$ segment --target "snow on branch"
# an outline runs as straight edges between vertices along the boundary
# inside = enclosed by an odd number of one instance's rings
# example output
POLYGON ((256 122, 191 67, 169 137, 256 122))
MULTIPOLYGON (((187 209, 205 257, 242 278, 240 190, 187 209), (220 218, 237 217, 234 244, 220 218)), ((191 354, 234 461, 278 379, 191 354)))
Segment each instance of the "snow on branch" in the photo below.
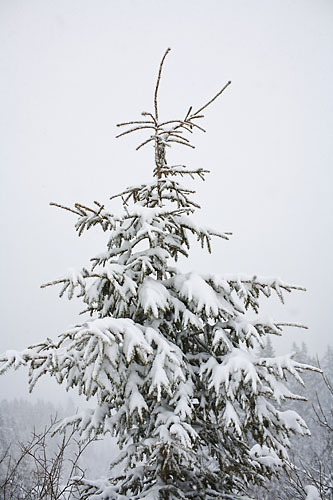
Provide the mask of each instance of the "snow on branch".
POLYGON ((122 200, 122 210, 117 217, 96 200, 91 207, 76 202, 72 208, 55 203, 50 204, 75 214, 77 218, 75 226, 79 234, 97 225, 109 233, 105 250, 93 257, 89 267, 76 271, 71 269, 61 277, 41 286, 60 285, 60 297, 66 293, 70 300, 76 293, 84 303, 90 319, 68 329, 54 342, 50 339, 19 352, 10 350, 0 356, 0 374, 11 368, 28 367, 30 391, 44 374, 48 374, 68 390, 75 388, 96 406, 92 409, 84 410, 58 424, 57 431, 64 431, 69 425, 78 431, 83 441, 108 433, 116 437, 122 452, 113 462, 111 478, 91 480, 77 478, 82 500, 95 499, 125 500, 192 499, 245 499, 250 482, 260 485, 287 465, 291 434, 309 434, 306 424, 298 414, 285 406, 288 400, 305 400, 287 386, 290 378, 303 385, 302 374, 306 371, 321 372, 318 368, 296 361, 292 355, 275 357, 269 350, 258 352, 270 335, 281 335, 285 327, 307 328, 299 323, 282 322, 258 315, 263 297, 277 296, 282 303, 286 294, 303 288, 272 277, 186 273, 176 268, 176 260, 182 255, 188 257, 192 236, 210 251, 212 237, 228 239, 231 234, 196 225, 191 216, 199 205, 191 199, 194 191, 178 182, 179 178, 205 178, 205 168, 189 168, 181 164, 167 165, 166 151, 174 142, 193 148, 188 136, 196 130, 205 131, 197 123, 205 110, 230 86, 229 81, 210 99, 195 111, 190 107, 182 119, 161 120, 159 114, 159 87, 168 50, 164 54, 159 67, 153 100, 153 112, 142 112, 142 119, 118 124, 121 129, 118 137, 137 132, 148 132, 148 136, 137 148, 153 143, 155 163, 152 182, 129 187, 111 198, 122 200))

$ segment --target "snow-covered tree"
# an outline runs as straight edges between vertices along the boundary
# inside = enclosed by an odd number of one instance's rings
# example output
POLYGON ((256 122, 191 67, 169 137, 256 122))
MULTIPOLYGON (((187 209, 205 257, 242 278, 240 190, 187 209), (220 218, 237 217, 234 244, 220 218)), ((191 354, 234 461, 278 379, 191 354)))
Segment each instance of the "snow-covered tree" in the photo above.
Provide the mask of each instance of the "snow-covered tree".
POLYGON ((300 435, 293 436, 291 440, 291 449, 289 453, 289 462, 287 470, 278 477, 273 477, 271 481, 266 481, 264 487, 253 487, 253 496, 262 500, 291 500, 307 500, 311 499, 332 500, 333 496, 333 480, 332 476, 333 464, 333 414, 332 405, 333 389, 330 381, 332 372, 332 348, 328 347, 323 357, 317 360, 309 355, 304 341, 300 347, 293 343, 294 358, 299 362, 318 366, 323 370, 323 374, 307 372, 302 376, 305 386, 300 389, 293 377, 289 377, 288 386, 292 393, 297 391, 309 401, 307 405, 297 400, 290 402, 288 406, 296 412, 301 412, 307 423, 312 436, 304 440, 300 435))
MULTIPOLYGON (((304 378, 305 386, 300 393, 307 398, 309 403, 303 411, 311 433, 311 438, 307 440, 300 440, 296 435, 292 442, 292 462, 289 473, 286 477, 283 486, 280 490, 285 493, 282 498, 293 498, 303 500, 305 496, 306 486, 310 484, 318 490, 318 498, 325 500, 333 500, 333 479, 332 475, 333 467, 333 390, 331 381, 332 369, 332 350, 329 345, 321 361, 312 358, 308 353, 306 344, 302 343, 301 349, 294 343, 295 359, 302 363, 313 364, 318 364, 323 371, 321 375, 314 376, 310 373, 305 374, 304 378)), ((299 402, 294 401, 292 406, 295 411, 302 411, 299 402)), ((296 389, 294 381, 290 380, 289 387, 292 391, 296 389)))
POLYGON ((68 390, 76 386, 88 400, 95 396, 96 406, 64 420, 58 429, 71 425, 78 429, 83 439, 110 432, 117 437, 121 451, 107 479, 83 480, 81 498, 168 500, 184 499, 207 500, 245 495, 251 482, 259 484, 285 466, 291 433, 308 434, 307 426, 297 412, 280 407, 288 399, 302 399, 287 388, 285 381, 287 371, 302 383, 299 373, 312 367, 293 360, 292 356, 269 357, 256 355, 268 335, 281 335, 285 324, 259 316, 260 299, 276 294, 283 303, 285 293, 303 289, 274 278, 239 275, 184 273, 176 267, 178 256, 188 257, 191 234, 210 252, 212 236, 228 240, 229 234, 196 225, 191 216, 199 206, 192 198, 194 192, 179 181, 183 178, 204 178, 207 170, 167 164, 167 149, 175 143, 193 148, 186 134, 202 129, 198 124, 203 112, 229 86, 230 81, 210 100, 195 111, 190 107, 183 119, 161 121, 158 108, 158 90, 167 50, 160 65, 154 96, 154 111, 142 113, 142 119, 119 124, 124 130, 119 136, 140 130, 151 133, 137 148, 153 144, 155 164, 152 182, 131 187, 113 197, 122 200, 122 210, 115 216, 103 205, 97 202, 91 208, 78 203, 72 208, 62 207, 77 215, 76 229, 80 234, 94 226, 100 226, 109 236, 106 250, 93 258, 91 265, 44 285, 61 285, 60 295, 80 296, 92 318, 67 330, 54 342, 50 339, 19 352, 10 351, 1 356, 3 373, 10 367, 29 366, 29 382, 31 390, 42 375, 49 374, 68 390))

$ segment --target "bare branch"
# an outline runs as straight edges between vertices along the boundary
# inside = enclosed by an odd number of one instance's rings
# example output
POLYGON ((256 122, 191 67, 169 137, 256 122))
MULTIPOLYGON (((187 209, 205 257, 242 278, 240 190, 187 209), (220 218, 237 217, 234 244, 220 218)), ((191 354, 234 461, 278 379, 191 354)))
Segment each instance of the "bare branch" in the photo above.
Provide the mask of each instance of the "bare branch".
MULTIPOLYGON (((95 203, 99 206, 99 210, 97 211, 84 205, 79 203, 75 203, 75 207, 79 209, 79 210, 86 211, 93 213, 95 215, 100 215, 101 210, 105 207, 95 202, 93 203, 95 203)), ((84 214, 80 214, 78 215, 82 215, 84 214)))
POLYGON ((137 147, 136 148, 137 152, 142 147, 147 144, 153 140, 154 140, 155 136, 153 136, 151 137, 142 143, 137 147))
POLYGON ((221 95, 231 83, 231 81, 228 81, 226 85, 210 100, 203 106, 190 116, 193 117, 191 118, 197 117, 198 114, 205 109, 221 95))
POLYGON ((41 283, 40 288, 45 288, 49 286, 51 286, 62 283, 65 283, 69 281, 67 278, 62 278, 64 279, 60 279, 45 283, 42 284, 41 283))
POLYGON ((68 207, 64 206, 54 202, 50 202, 49 205, 51 206, 55 206, 62 209, 66 210, 80 216, 82 215, 81 213, 68 207))
POLYGON ((157 123, 155 118, 152 113, 148 112, 142 112, 141 115, 144 116, 149 116, 151 117, 154 124, 157 125, 157 123))
POLYGON ((149 121, 140 120, 136 121, 132 121, 120 123, 115 126, 119 127, 131 125, 144 124, 154 124, 154 122, 153 121, 149 121))
POLYGON ((175 139, 168 139, 168 142, 173 142, 181 144, 185 146, 187 146, 193 149, 196 149, 194 148, 196 147, 191 144, 190 143, 175 139))
POLYGON ((168 48, 164 54, 160 64, 157 80, 155 90, 154 98, 155 118, 157 122, 158 120, 158 91, 161 77, 162 69, 165 59, 167 55, 170 51, 172 49, 168 48))
POLYGON ((290 327, 300 328, 308 330, 308 326, 302 324, 289 322, 281 322, 277 323, 276 324, 277 327, 281 327, 285 326, 290 327))
POLYGON ((123 132, 115 137, 118 138, 119 138, 123 136, 138 130, 149 129, 154 129, 155 127, 151 125, 144 125, 142 126, 138 126, 123 132))

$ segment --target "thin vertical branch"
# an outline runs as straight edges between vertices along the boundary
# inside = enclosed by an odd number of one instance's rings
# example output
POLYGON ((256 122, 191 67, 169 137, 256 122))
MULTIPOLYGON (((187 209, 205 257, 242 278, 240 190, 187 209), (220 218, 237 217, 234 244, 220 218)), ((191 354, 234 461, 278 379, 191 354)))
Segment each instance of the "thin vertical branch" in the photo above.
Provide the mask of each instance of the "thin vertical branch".
POLYGON ((160 178, 161 180, 161 169, 166 165, 165 156, 165 146, 162 140, 158 135, 158 91, 161 78, 162 70, 165 59, 167 55, 171 50, 169 47, 164 54, 161 61, 159 68, 157 80, 155 90, 154 96, 155 118, 155 135, 154 137, 155 161, 158 183, 158 195, 161 205, 162 201, 161 194, 159 183, 160 178))
POLYGON ((162 69, 165 59, 167 55, 170 51, 172 49, 168 48, 164 54, 160 64, 157 80, 155 90, 154 99, 155 115, 156 123, 158 120, 158 91, 161 77, 162 69))

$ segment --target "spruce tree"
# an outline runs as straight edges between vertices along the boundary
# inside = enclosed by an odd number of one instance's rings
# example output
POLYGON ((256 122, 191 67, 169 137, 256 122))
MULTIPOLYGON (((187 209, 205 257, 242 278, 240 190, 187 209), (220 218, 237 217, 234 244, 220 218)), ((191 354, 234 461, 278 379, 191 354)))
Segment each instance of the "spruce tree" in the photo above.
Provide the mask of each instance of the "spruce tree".
POLYGON ((60 296, 67 295, 70 300, 76 294, 81 298, 91 318, 67 330, 54 342, 48 339, 19 353, 11 351, 2 356, 2 373, 11 366, 28 365, 31 390, 42 375, 49 374, 68 390, 76 386, 88 400, 95 396, 96 406, 64 420, 58 430, 73 424, 84 439, 109 433, 117 437, 122 452, 111 466, 109 479, 82 480, 82 498, 168 500, 184 499, 205 500, 220 498, 244 498, 250 483, 260 484, 283 467, 288 458, 287 450, 291 433, 308 434, 307 425, 296 412, 280 407, 288 399, 302 399, 286 388, 285 381, 287 371, 301 383, 300 371, 314 368, 293 360, 292 356, 270 357, 258 355, 258 346, 264 346, 267 335, 281 335, 285 324, 259 317, 260 298, 276 294, 283 303, 284 294, 302 288, 285 283, 279 279, 240 275, 184 273, 176 267, 178 256, 188 257, 191 234, 210 252, 212 237, 228 239, 230 234, 197 225, 191 216, 199 206, 192 198, 194 192, 179 181, 188 177, 204 179, 207 170, 167 164, 167 149, 175 143, 193 148, 186 135, 203 129, 198 123, 206 109, 228 88, 230 81, 211 99, 195 111, 190 107, 183 119, 162 121, 159 116, 158 93, 162 70, 168 49, 162 58, 155 88, 153 112, 144 112, 141 119, 118 124, 123 130, 118 137, 137 131, 149 131, 149 137, 137 147, 153 144, 155 164, 152 182, 130 187, 112 198, 121 200, 122 210, 115 216, 102 204, 95 202, 93 208, 77 203, 73 208, 63 207, 77 216, 76 229, 79 235, 94 226, 100 226, 109 236, 106 250, 93 258, 90 266, 44 285, 61 285, 60 296))

